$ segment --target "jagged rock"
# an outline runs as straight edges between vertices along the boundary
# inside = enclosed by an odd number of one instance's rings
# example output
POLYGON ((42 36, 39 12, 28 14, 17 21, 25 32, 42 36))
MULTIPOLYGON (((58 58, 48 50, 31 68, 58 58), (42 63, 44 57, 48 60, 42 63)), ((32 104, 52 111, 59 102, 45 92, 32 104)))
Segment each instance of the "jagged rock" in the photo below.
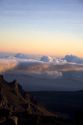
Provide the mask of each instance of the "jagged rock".
POLYGON ((0 108, 0 117, 3 117, 8 118, 11 114, 9 109, 4 108, 0 108))
POLYGON ((7 121, 9 125, 11 124, 12 125, 18 125, 18 117, 14 116, 10 116, 12 117, 9 117, 8 121, 7 121))
POLYGON ((38 105, 38 104, 34 98, 32 98, 32 96, 27 92, 22 89, 21 84, 20 86, 17 80, 13 80, 15 81, 9 83, 4 80, 3 76, 0 76, 0 117, 4 117, 6 118, 6 122, 5 120, 6 125, 13 125, 18 125, 18 121, 20 118, 20 122, 22 118, 22 120, 23 124, 22 122, 20 125, 24 125, 25 121, 30 124, 31 121, 35 125, 33 116, 55 116, 55 115, 49 112, 42 106, 38 105))
MULTIPOLYGON (((1 107, 6 108, 8 108, 10 110, 11 108, 11 112, 15 111, 22 112, 26 110, 28 114, 29 112, 29 114, 32 113, 33 115, 33 110, 35 114, 36 110, 38 111, 38 107, 39 107, 32 97, 29 93, 23 90, 21 85, 18 84, 20 83, 16 80, 13 80, 15 81, 9 83, 5 81, 2 75, 0 77, 2 84, 2 86, 0 86, 0 101, 1 107), (25 107, 24 105, 26 105, 26 109, 25 107)), ((45 109, 44 111, 42 105, 40 108, 43 113, 42 114, 46 115, 44 114, 48 115, 47 112, 45 114, 45 109)))
MULTIPOLYGON (((2 75, 0 77, 0 125, 2 124, 3 125, 29 125, 27 124, 42 125, 47 124, 47 125, 51 124, 49 125, 56 125, 56 118, 54 114, 52 113, 51 113, 42 106, 40 105, 39 104, 36 100, 36 99, 31 96, 30 93, 27 92, 22 89, 21 84, 20 86, 17 80, 13 80, 15 81, 9 83, 5 81, 2 75), (43 123, 40 122, 42 121, 43 123), (54 120, 54 124, 53 122, 54 120)), ((61 123, 59 122, 58 121, 57 125, 70 125, 68 124, 63 124, 64 121, 61 121, 61 123)))
POLYGON ((0 117, 0 125, 2 125, 6 122, 6 118, 4 117, 0 117))
POLYGON ((20 94, 22 94, 23 97, 24 91, 22 88, 22 87, 17 80, 14 80, 10 85, 13 89, 14 93, 18 96, 20 94))
POLYGON ((0 82, 3 81, 4 81, 4 79, 3 75, 0 75, 0 82))
POLYGON ((5 108, 7 107, 7 99, 4 95, 3 93, 3 89, 0 85, 0 108, 6 107, 5 108))
POLYGON ((14 80, 11 85, 13 89, 15 94, 18 96, 19 92, 19 84, 17 80, 14 80))

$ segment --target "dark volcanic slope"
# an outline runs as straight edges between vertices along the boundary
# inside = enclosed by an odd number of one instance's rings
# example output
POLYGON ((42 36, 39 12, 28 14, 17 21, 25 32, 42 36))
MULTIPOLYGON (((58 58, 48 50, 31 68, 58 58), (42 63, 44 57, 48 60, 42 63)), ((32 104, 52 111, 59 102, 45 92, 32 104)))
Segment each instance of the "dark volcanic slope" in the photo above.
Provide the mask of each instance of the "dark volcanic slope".
POLYGON ((0 75, 0 125, 29 125, 33 124, 38 125, 66 125, 72 123, 69 120, 64 117, 58 116, 57 114, 55 115, 51 113, 48 111, 35 100, 29 93, 24 91, 20 85, 19 86, 18 81, 14 80, 13 82, 9 83, 6 81, 4 79, 2 75, 0 75))
POLYGON ((7 111, 11 114, 17 114, 27 112, 27 114, 34 115, 32 114, 36 115, 49 116, 53 116, 53 114, 49 112, 42 106, 38 105, 37 101, 31 96, 30 95, 29 93, 24 91, 21 86, 20 86, 16 80, 15 80, 11 83, 6 82, 3 77, 4 76, 0 76, 0 117, 2 117, 4 115, 2 109, 8 110, 7 111))
POLYGON ((44 107, 38 105, 36 100, 31 96, 30 95, 28 92, 24 91, 20 85, 19 86, 18 81, 14 80, 13 82, 9 83, 4 80, 3 76, 0 76, 0 108, 4 108, 4 107, 6 108, 11 106, 11 110, 15 112, 16 110, 16 112, 28 110, 29 107, 30 112, 29 110, 30 114, 34 113, 35 114, 50 115, 52 115, 51 113, 47 111, 44 107))

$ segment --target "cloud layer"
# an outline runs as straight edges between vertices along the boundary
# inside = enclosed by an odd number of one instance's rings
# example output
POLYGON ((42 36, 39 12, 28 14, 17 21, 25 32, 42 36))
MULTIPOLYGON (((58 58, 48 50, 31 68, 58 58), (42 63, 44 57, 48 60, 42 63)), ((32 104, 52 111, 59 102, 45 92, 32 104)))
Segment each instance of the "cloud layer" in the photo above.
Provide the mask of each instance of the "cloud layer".
POLYGON ((3 73, 12 73, 30 75, 36 77, 42 78, 51 79, 61 78, 63 76, 63 72, 72 71, 83 71, 83 65, 81 64, 70 62, 70 63, 65 60, 66 59, 57 58, 46 56, 39 57, 33 58, 32 56, 28 55, 20 54, 16 54, 16 55, 4 57, 4 56, 2 57, 1 55, 0 62, 0 72, 3 73))

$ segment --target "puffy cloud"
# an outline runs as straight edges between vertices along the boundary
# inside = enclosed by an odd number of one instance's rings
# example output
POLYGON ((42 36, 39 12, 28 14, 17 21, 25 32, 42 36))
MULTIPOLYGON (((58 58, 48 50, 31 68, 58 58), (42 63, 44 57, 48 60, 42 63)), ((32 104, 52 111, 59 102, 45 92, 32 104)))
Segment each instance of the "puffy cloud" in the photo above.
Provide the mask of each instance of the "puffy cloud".
POLYGON ((40 61, 47 62, 52 62, 53 61, 52 57, 48 56, 42 56, 40 60, 40 61))
POLYGON ((18 73, 26 74, 37 77, 49 79, 50 78, 54 79, 59 78, 62 76, 62 73, 55 70, 55 71, 50 70, 50 64, 40 62, 34 61, 33 62, 29 60, 30 61, 20 62, 19 62, 17 66, 16 66, 14 70, 13 68, 14 73, 16 71, 18 73))
POLYGON ((16 60, 12 59, 0 59, 0 70, 1 74, 3 72, 5 72, 16 67, 18 63, 16 60))
POLYGON ((14 56, 10 56, 7 58, 0 58, 0 72, 16 73, 21 74, 31 75, 35 77, 45 78, 49 78, 47 79, 51 78, 54 79, 62 77, 63 74, 62 74, 65 70, 65 72, 68 71, 76 71, 80 70, 79 71, 83 70, 83 65, 81 64, 82 65, 78 64, 68 63, 59 58, 55 58, 55 60, 51 57, 45 57, 45 56, 40 59, 47 59, 43 61, 42 61, 38 59, 34 58, 36 59, 27 59, 26 56, 23 56, 23 58, 17 58, 14 56), (49 63, 50 62, 52 63, 49 63))
POLYGON ((62 72, 54 71, 45 71, 43 72, 36 72, 38 76, 39 74, 39 77, 46 79, 54 79, 62 77, 62 72))
POLYGON ((35 77, 46 78, 57 78, 62 76, 62 73, 55 70, 55 71, 50 70, 50 64, 48 63, 46 63, 39 61, 31 59, 26 60, 28 59, 18 59, 14 58, 10 59, 10 58, 8 59, 0 59, 0 72, 13 73, 17 73, 22 74, 31 75, 35 77))
POLYGON ((30 55, 18 53, 18 54, 15 55, 16 58, 23 59, 30 59, 32 57, 30 55))
POLYGON ((76 56, 72 55, 67 55, 64 57, 65 61, 66 59, 68 63, 69 62, 76 63, 83 64, 83 58, 80 58, 76 56))

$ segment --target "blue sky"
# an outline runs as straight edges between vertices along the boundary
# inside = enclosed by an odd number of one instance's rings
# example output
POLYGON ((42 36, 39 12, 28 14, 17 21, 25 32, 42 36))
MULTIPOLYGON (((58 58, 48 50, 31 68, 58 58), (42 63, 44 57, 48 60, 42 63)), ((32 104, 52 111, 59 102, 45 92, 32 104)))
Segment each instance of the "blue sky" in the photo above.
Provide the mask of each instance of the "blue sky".
POLYGON ((14 25, 14 28, 18 27, 19 29, 20 25, 22 28, 26 26, 29 28, 34 30, 35 27, 37 30, 43 30, 43 27, 46 30, 60 30, 76 32, 76 29, 78 33, 82 31, 83 31, 83 5, 81 0, 46 0, 0 0, 0 24, 2 28, 7 27, 11 29, 14 25))
MULTIPOLYGON (((53 31, 56 35, 56 32, 64 34, 64 35, 69 34, 69 37, 74 37, 77 39, 81 39, 82 42, 83 38, 82 36, 83 32, 83 1, 81 0, 0 0, 0 35, 3 36, 5 35, 12 32, 17 33, 18 37, 20 37, 20 35, 35 32, 41 32, 41 34, 45 32, 47 32, 49 35, 53 33, 53 31), (5 34, 4 33, 5 31, 5 34)), ((7 44, 7 40, 1 37, 0 41, 2 42, 3 40, 4 44, 7 44)), ((27 35, 26 36, 27 38, 27 35)))

